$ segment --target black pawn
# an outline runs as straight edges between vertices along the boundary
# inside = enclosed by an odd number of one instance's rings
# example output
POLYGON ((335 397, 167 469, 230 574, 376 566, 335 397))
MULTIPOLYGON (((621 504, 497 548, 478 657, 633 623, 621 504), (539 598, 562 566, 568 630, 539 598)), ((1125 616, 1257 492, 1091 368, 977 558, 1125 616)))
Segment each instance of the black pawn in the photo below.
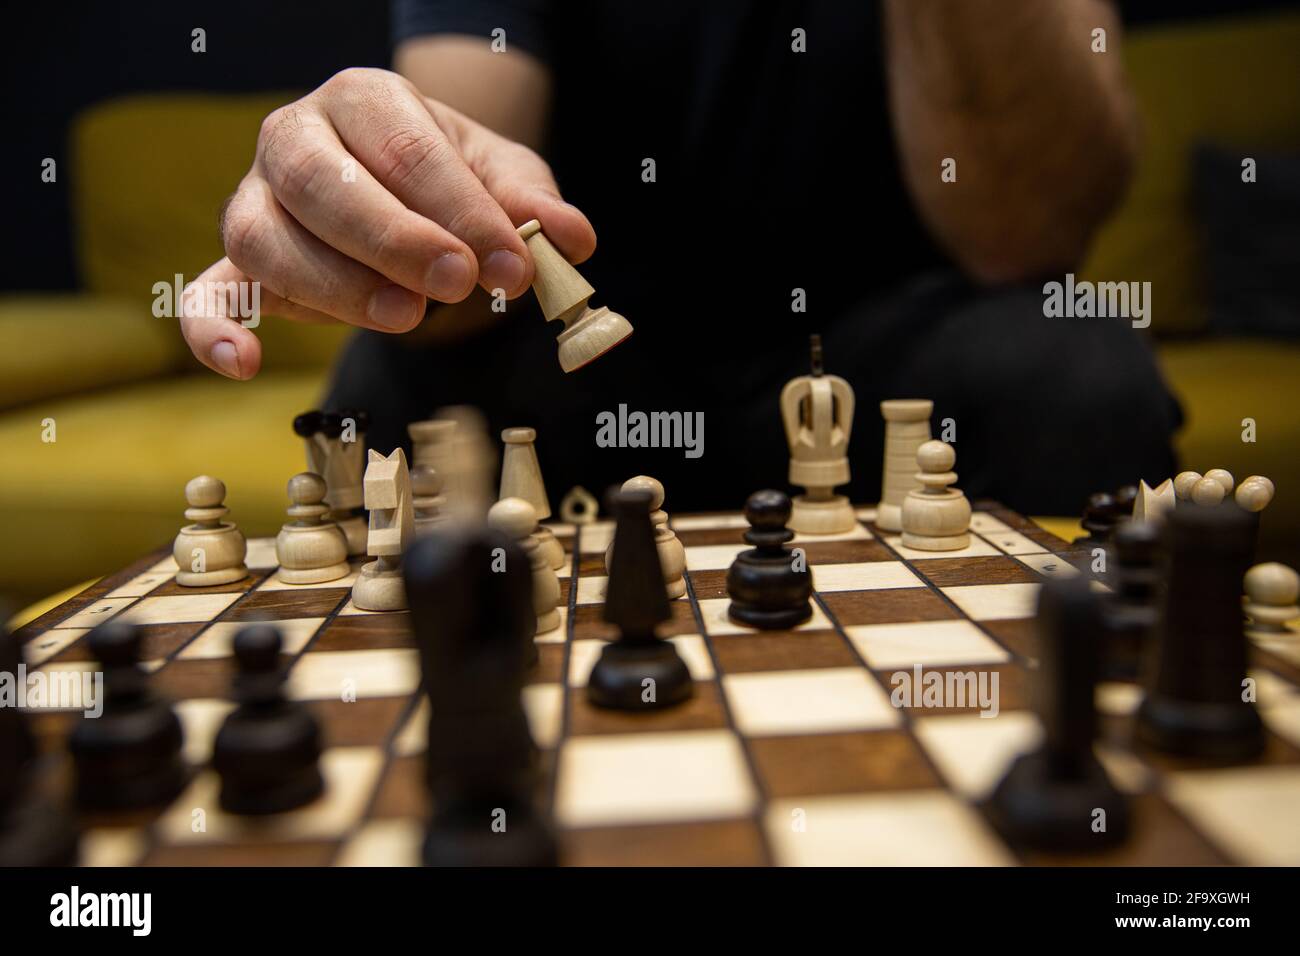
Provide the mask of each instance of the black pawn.
MULTIPOLYGON (((34 743, 24 714, 15 706, 0 706, 0 867, 27 866, 68 866, 76 862, 77 834, 72 821, 59 801, 49 799, 42 793, 34 743)), ((0 673, 16 677, 21 656, 18 643, 11 635, 0 631, 0 673)))
POLYGON ((323 792, 324 782, 319 769, 320 733, 317 721, 304 705, 286 698, 283 691, 285 677, 280 658, 282 643, 279 631, 271 624, 250 624, 236 633, 232 646, 238 670, 234 680, 234 695, 239 705, 225 719, 215 739, 212 765, 221 778, 220 805, 226 812, 242 815, 260 815, 286 812, 311 802, 323 792))
POLYGON ((693 694, 693 680, 675 645, 656 636, 655 626, 672 617, 650 515, 651 494, 643 491, 611 492, 607 500, 616 525, 603 617, 620 628, 616 640, 606 644, 587 681, 587 697, 596 706, 638 711, 665 708, 689 699, 693 694))
POLYGON ((1114 496, 1116 508, 1121 523, 1132 516, 1133 511, 1139 492, 1138 486, 1134 484, 1128 484, 1117 489, 1114 496))
POLYGON ((1262 752, 1265 740, 1262 723, 1254 704, 1244 699, 1249 647, 1244 634, 1241 589, 1254 546, 1252 517, 1231 501, 1216 508, 1179 508, 1166 515, 1163 542, 1166 563, 1165 586, 1157 620, 1153 667, 1149 673, 1146 694, 1138 712, 1137 735, 1140 742, 1167 753, 1224 762, 1245 761, 1262 752))
POLYGON ((88 645, 103 671, 103 713, 97 718, 83 715, 70 735, 69 748, 75 762, 77 802, 84 808, 96 810, 120 810, 162 805, 178 794, 186 782, 186 770, 181 757, 182 728, 169 702, 151 691, 148 676, 139 665, 142 633, 135 625, 110 620, 88 634, 88 645))
POLYGON ((1075 544, 1090 546, 1105 545, 1110 541, 1111 533, 1122 517, 1121 507, 1115 496, 1106 492, 1098 492, 1089 497, 1081 519, 1081 525, 1088 534, 1075 539, 1075 544))
POLYGON ((1108 566, 1107 581, 1112 587, 1112 593, 1104 608, 1108 636, 1103 665, 1103 676, 1112 679, 1134 679, 1139 675, 1142 662, 1153 638, 1158 610, 1158 595, 1161 571, 1159 561, 1159 525, 1155 522, 1127 521, 1114 531, 1114 554, 1108 566))
POLYGON ((1040 663, 1034 686, 1036 712, 1045 730, 1043 746, 1016 759, 990 797, 985 811, 996 828, 1011 844, 1046 851, 1086 851, 1113 846, 1127 837, 1129 818, 1127 800, 1113 785, 1092 749, 1097 723, 1094 695, 1102 650, 1103 628, 1099 599, 1082 576, 1048 580, 1040 593, 1037 621, 1040 641, 1040 663))
POLYGON ((751 494, 746 503, 744 514, 751 527, 743 537, 754 547, 738 554, 727 573, 727 589, 730 597, 729 616, 741 624, 762 629, 787 629, 802 623, 811 617, 812 581, 805 562, 796 562, 794 552, 785 545, 795 536, 786 526, 791 513, 791 501, 785 493, 774 490, 763 490, 751 494))
POLYGON ((521 700, 525 669, 524 645, 532 643, 536 620, 532 602, 532 576, 529 561, 517 544, 499 531, 469 527, 421 537, 409 548, 404 561, 404 576, 425 688, 430 704, 426 772, 433 807, 423 847, 423 863, 432 866, 549 866, 558 862, 554 835, 533 804, 537 778, 537 755, 521 700))

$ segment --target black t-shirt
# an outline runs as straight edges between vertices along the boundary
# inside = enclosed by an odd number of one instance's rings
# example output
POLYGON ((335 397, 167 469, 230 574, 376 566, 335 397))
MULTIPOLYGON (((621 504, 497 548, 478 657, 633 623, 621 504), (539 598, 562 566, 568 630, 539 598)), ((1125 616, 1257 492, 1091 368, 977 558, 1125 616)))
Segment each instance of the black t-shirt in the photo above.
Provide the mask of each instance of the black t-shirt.
POLYGON ((590 216, 600 247, 582 271, 597 291, 592 302, 622 312, 634 323, 640 355, 671 357, 676 369, 718 356, 806 348, 806 339, 860 300, 946 262, 925 232, 902 182, 886 101, 880 10, 876 2, 763 2, 672 0, 641 3, 526 0, 394 0, 394 39, 450 32, 488 37, 504 28, 506 42, 545 61, 554 76, 553 110, 545 152, 566 198, 590 216), (807 313, 791 315, 792 291, 806 289, 807 313), (656 182, 642 181, 645 159, 654 159, 656 182), (792 50, 795 29, 804 30, 806 53, 792 50))

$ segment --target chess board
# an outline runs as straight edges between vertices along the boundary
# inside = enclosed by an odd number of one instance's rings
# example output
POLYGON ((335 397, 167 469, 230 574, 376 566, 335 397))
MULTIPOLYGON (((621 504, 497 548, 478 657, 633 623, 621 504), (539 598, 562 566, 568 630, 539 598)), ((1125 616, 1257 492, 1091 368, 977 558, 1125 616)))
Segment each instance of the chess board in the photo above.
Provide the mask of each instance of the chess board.
MULTIPOLYGON (((1012 757, 1035 744, 1042 731, 1029 705, 1036 643, 1032 618, 1039 584, 1050 575, 1090 574, 1093 557, 994 503, 976 503, 969 548, 942 554, 911 551, 874 525, 869 508, 851 533, 796 538, 814 574, 815 614, 795 630, 756 632, 729 622, 724 578, 746 525, 739 513, 678 516, 671 522, 686 548, 689 588, 661 632, 675 642, 695 677, 695 697, 674 709, 642 714, 604 711, 589 705, 582 686, 610 628, 601 618, 610 523, 553 527, 572 560, 561 572, 563 627, 538 639, 540 658, 523 697, 542 761, 540 802, 556 824, 564 863, 717 865, 1300 864, 1300 633, 1252 637, 1258 704, 1269 732, 1267 750, 1249 766, 1213 767, 1142 753, 1130 745, 1139 687, 1109 682, 1098 687, 1102 731, 1097 752, 1120 787, 1133 796, 1132 836, 1124 846, 1098 855, 1049 857, 1008 847, 987 824, 979 807, 1012 757), (899 674, 997 678, 997 716, 973 697, 891 702, 899 674)), ((17 632, 29 667, 73 672, 91 667, 83 636, 98 622, 118 615, 144 626, 146 660, 157 688, 177 703, 194 777, 178 800, 152 813, 84 818, 83 862, 93 865, 397 865, 418 863, 425 802, 422 774, 425 720, 408 614, 362 612, 349 601, 351 577, 319 586, 286 586, 276 579, 273 540, 249 541, 250 578, 224 587, 178 587, 170 555, 160 551, 111 576, 17 632), (253 821, 227 816, 217 807, 215 774, 205 767, 216 730, 229 707, 232 633, 253 620, 274 620, 283 631, 290 694, 309 703, 324 725, 326 794, 306 809, 253 821)), ((74 714, 42 710, 31 715, 43 752, 57 762, 74 714)))

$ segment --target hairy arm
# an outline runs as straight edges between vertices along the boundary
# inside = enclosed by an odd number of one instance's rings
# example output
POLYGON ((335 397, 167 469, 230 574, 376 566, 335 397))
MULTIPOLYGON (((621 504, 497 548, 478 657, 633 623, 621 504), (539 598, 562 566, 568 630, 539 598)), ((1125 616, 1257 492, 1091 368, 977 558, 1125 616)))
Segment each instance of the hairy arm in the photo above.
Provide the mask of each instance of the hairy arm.
POLYGON ((1111 1, 1101 0, 886 0, 886 38, 891 110, 907 183, 931 231, 974 279, 989 283, 1014 281, 1072 267, 1084 255, 1090 235, 1123 195, 1137 150, 1139 128, 1119 58, 1120 23, 1111 1), (941 181, 941 162, 950 157, 956 161, 956 182, 941 181), (1106 30, 1107 53, 1092 52, 1092 30, 1106 30))

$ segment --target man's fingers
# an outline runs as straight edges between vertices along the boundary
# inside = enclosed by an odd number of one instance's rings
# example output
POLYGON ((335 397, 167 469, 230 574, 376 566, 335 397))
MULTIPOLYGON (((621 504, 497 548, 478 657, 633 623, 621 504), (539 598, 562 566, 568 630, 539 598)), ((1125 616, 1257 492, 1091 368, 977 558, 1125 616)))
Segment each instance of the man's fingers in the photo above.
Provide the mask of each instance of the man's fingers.
POLYGON ((403 332, 415 327, 423 317, 427 303, 425 296, 393 283, 376 271, 349 258, 310 233, 280 206, 267 183, 256 176, 249 176, 223 212, 223 237, 229 260, 245 274, 257 280, 277 298, 335 318, 351 325, 388 332, 403 332))
POLYGON ((296 106, 275 112, 263 123, 258 159, 249 178, 265 178, 278 202, 294 219, 323 242, 406 288, 444 302, 456 302, 468 295, 478 277, 473 251, 450 231, 404 205, 372 176, 365 163, 349 153, 330 124, 307 107, 296 106))
POLYGON ((571 263, 581 263, 591 256, 596 246, 596 235, 590 222, 582 212, 562 199, 549 165, 532 149, 498 135, 436 101, 426 100, 427 105, 445 128, 451 130, 470 169, 513 222, 521 224, 533 219, 539 220, 548 238, 571 263))
MULTIPOLYGON (((231 378, 241 380, 253 377, 261 367, 261 345, 255 334, 234 317, 227 298, 216 290, 230 288, 230 284, 246 283, 252 281, 224 258, 206 270, 187 287, 181 303, 180 318, 181 331, 194 356, 209 368, 231 378)), ((263 301, 261 307, 268 308, 263 301)))
POLYGON ((500 287, 509 298, 523 293, 533 275, 530 258, 510 219, 466 163, 456 142, 441 128, 422 97, 405 82, 384 74, 371 83, 341 87, 338 95, 324 99, 326 113, 343 143, 398 200, 414 211, 444 227, 467 244, 478 262, 479 284, 490 291, 500 287))

